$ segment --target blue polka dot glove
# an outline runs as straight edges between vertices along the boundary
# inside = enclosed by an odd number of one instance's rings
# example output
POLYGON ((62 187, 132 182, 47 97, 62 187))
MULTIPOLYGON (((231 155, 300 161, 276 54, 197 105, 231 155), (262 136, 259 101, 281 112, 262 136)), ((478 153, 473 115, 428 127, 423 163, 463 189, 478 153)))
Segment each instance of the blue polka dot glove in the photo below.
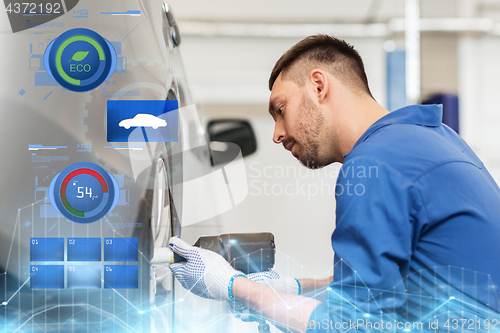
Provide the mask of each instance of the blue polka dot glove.
MULTIPOLYGON (((248 274, 246 278, 282 292, 294 295, 299 295, 301 287, 299 282, 297 279, 289 277, 281 277, 275 270, 271 270, 263 272, 248 274)), ((259 321, 254 312, 233 299, 228 300, 231 312, 235 317, 244 321, 259 321)))
POLYGON ((195 294, 204 298, 218 300, 234 300, 231 291, 234 278, 241 276, 246 276, 241 272, 236 270, 221 256, 215 252, 190 245, 177 237, 172 237, 169 242, 171 248, 176 253, 187 259, 187 262, 171 264, 170 268, 183 287, 195 294))

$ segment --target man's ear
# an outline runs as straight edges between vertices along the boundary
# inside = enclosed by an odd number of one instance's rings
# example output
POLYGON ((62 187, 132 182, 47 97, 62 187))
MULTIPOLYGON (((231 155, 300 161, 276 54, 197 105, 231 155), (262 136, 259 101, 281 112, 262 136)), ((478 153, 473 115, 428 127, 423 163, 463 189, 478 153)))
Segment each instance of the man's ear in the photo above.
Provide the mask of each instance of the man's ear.
POLYGON ((329 89, 329 85, 328 78, 326 74, 323 70, 319 69, 315 69, 311 71, 310 78, 314 91, 314 95, 318 100, 319 104, 323 103, 326 99, 329 89))

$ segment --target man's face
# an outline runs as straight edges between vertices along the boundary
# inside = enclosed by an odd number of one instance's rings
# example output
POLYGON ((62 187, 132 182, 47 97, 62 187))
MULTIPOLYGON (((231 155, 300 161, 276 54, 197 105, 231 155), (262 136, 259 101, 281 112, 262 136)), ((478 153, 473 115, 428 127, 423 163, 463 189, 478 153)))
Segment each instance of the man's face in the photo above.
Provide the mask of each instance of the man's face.
POLYGON ((332 163, 332 144, 335 145, 337 141, 335 133, 329 130, 322 110, 313 101, 307 93, 305 87, 299 87, 294 82, 287 80, 282 80, 280 75, 273 86, 270 101, 270 112, 276 122, 273 140, 276 143, 282 143, 284 147, 288 150, 305 166, 309 168, 318 168, 332 163))

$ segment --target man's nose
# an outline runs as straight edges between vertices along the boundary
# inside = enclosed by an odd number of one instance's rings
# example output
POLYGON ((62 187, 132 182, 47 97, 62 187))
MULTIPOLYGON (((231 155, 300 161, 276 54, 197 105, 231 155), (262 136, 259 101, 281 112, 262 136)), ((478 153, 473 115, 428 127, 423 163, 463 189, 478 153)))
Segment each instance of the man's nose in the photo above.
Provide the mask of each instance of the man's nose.
POLYGON ((285 136, 286 135, 284 125, 283 127, 282 121, 277 121, 275 125, 275 127, 273 137, 273 141, 277 144, 283 143, 282 142, 285 136))

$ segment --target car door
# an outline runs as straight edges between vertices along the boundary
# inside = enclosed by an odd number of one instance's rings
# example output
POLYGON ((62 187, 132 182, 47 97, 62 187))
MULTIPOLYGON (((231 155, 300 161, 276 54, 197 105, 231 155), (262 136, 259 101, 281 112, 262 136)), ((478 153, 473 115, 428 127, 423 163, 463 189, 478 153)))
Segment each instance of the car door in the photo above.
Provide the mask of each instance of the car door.
MULTIPOLYGON (((109 331, 130 332, 170 331, 173 324, 173 280, 159 265, 152 265, 155 249, 165 247, 170 236, 180 234, 182 210, 183 182, 183 116, 178 116, 172 125, 178 128, 178 136, 172 141, 151 142, 146 134, 140 141, 111 141, 108 134, 118 122, 110 121, 110 102, 128 106, 140 101, 176 102, 177 108, 191 104, 179 92, 162 29, 152 28, 166 17, 165 8, 153 1, 127 1, 81 2, 50 21, 36 25, 32 16, 28 29, 14 33, 6 30, 0 37, 5 48, 9 50, 5 63, 0 68, 2 80, 2 102, 5 108, 0 126, 3 139, 9 143, 1 148, 3 154, 1 184, 8 192, 1 193, 0 244, 0 290, 2 305, 0 321, 8 332, 71 332, 109 331), (114 69, 102 83, 85 91, 76 91, 62 85, 57 79, 58 71, 47 65, 47 48, 57 42, 59 37, 75 29, 84 29, 98 35, 114 53, 114 69), (90 209, 98 199, 108 204, 90 209), (79 213, 89 220, 75 222, 79 213)), ((85 61, 87 51, 74 51, 69 63, 85 61)), ((174 28, 168 25, 163 27, 169 39, 174 28)), ((83 65, 72 69, 91 68, 83 65)))

